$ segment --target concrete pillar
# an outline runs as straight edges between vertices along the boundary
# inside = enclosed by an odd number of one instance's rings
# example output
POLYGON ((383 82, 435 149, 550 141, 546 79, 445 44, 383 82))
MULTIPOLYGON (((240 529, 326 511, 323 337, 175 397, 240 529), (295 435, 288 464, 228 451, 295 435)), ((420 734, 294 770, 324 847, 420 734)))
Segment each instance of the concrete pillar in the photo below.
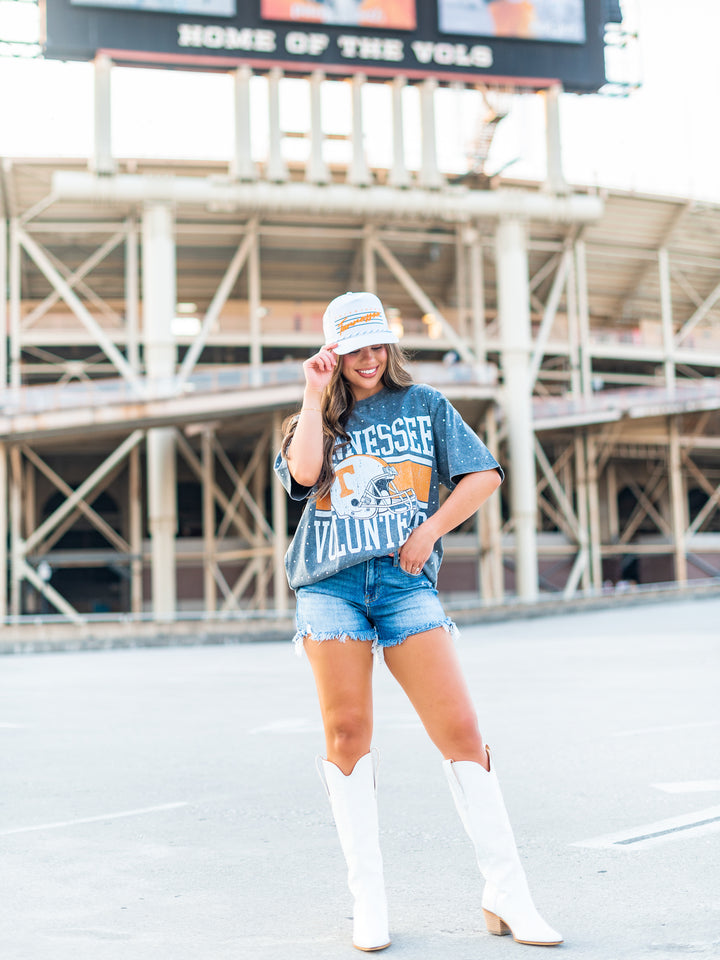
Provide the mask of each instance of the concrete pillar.
POLYGON ((570 372, 570 391, 573 399, 580 399, 583 393, 583 379, 581 371, 582 364, 581 355, 581 346, 580 327, 576 281, 575 256, 568 261, 568 273, 566 283, 567 317, 568 327, 568 341, 570 372))
POLYGON ((688 578, 688 569, 686 547, 687 509, 687 499, 682 467, 680 443, 677 417, 668 417, 669 448, 669 469, 671 513, 675 575, 675 580, 680 583, 686 583, 688 578))
POLYGON ((473 228, 466 228, 466 241, 468 245, 468 270, 470 278, 471 321, 473 349, 479 365, 484 365, 487 361, 485 326, 485 290, 482 245, 477 231, 473 228))
MULTIPOLYGON (((499 601, 503 599, 504 593, 504 567, 502 543, 502 505, 501 496, 498 491, 483 505, 482 510, 488 538, 488 549, 486 569, 487 591, 487 597, 499 601)), ((496 411, 493 405, 488 408, 485 420, 485 441, 490 451, 497 457, 499 453, 499 442, 496 415, 496 411)), ((485 588, 482 596, 486 597, 485 588)))
POLYGON ((392 164, 389 174, 389 182, 391 186, 402 188, 409 187, 411 183, 410 175, 406 165, 404 137, 403 91, 406 84, 406 78, 398 75, 392 82, 392 119, 393 141, 393 157, 392 164))
MULTIPOLYGON (((26 540, 36 527, 36 503, 37 497, 35 468, 31 462, 25 460, 22 478, 22 529, 26 540)), ((26 602, 27 612, 31 614, 38 612, 39 608, 39 594, 35 591, 28 591, 26 602)))
POLYGON ((94 150, 91 166, 94 173, 107 176, 112 175, 115 171, 115 166, 112 154, 111 133, 111 84, 112 62, 109 56, 100 53, 94 60, 94 150))
POLYGON ((268 109, 269 131, 269 145, 266 175, 268 180, 280 182, 288 179, 287 167, 282 156, 282 133, 280 123, 280 82, 283 75, 281 70, 276 67, 271 69, 268 75, 268 109))
POLYGON ((538 574, 536 520, 536 479, 530 381, 531 337, 529 276, 526 232, 524 223, 517 218, 502 218, 498 224, 496 235, 496 264, 498 307, 501 343, 501 363, 504 383, 503 400, 508 433, 510 500, 515 542, 516 590, 522 600, 533 601, 538 597, 538 574))
POLYGON ((10 304, 9 331, 9 383, 14 388, 20 387, 21 383, 21 285, 22 281, 21 266, 21 249, 19 237, 19 226, 17 218, 10 219, 8 280, 10 304))
POLYGON ((215 576, 216 550, 216 541, 215 532, 216 528, 214 486, 215 482, 214 469, 213 432, 212 428, 208 427, 203 430, 201 435, 202 463, 202 505, 203 527, 203 560, 204 606, 206 612, 214 613, 217 608, 217 593, 215 576))
POLYGON ((127 341, 127 349, 126 353, 128 362, 135 372, 140 373, 139 334, 139 247, 138 226, 134 217, 130 217, 127 223, 127 230, 125 248, 125 317, 127 341))
MULTIPOLYGON (((175 247, 173 229, 173 213, 169 204, 148 202, 143 213, 143 328, 146 371, 152 387, 152 380, 169 380, 175 376, 176 347, 172 330, 176 299, 175 247)), ((175 541, 177 529, 177 499, 175 433, 174 428, 153 428, 147 432, 147 467, 148 507, 151 553, 152 608, 155 619, 173 620, 176 612, 176 572, 175 541)))
POLYGON ((368 226, 365 229, 365 235, 363 239, 363 289, 376 294, 377 284, 375 256, 373 241, 374 232, 372 227, 368 226))
POLYGON ((7 350, 8 344, 7 334, 8 328, 8 308, 9 290, 7 281, 8 267, 7 255, 8 251, 7 238, 7 221, 3 219, 0 222, 0 390, 4 390, 8 383, 8 354, 7 350))
POLYGON ((352 158, 348 170, 347 179, 349 183, 359 186, 366 186, 371 184, 372 178, 365 154, 363 113, 363 91, 366 80, 365 76, 361 74, 355 74, 352 79, 352 158))
POLYGON ((666 386, 670 393, 674 393, 676 384, 676 371, 674 359, 675 342, 674 338, 672 301, 668 249, 663 247, 658 250, 658 260, 661 310, 662 332, 664 359, 664 370, 666 386))
POLYGON ((288 608, 288 590, 284 562, 284 558, 287 547, 287 498, 284 490, 274 476, 272 472, 272 465, 282 442, 282 433, 281 429, 282 417, 279 411, 275 411, 273 415, 272 428, 272 440, 270 452, 271 464, 271 478, 272 521, 274 537, 273 546, 273 566, 274 600, 275 611, 285 613, 288 608))
MULTIPOLYGON (((584 397, 589 398, 592 393, 592 372, 590 346, 590 332, 589 301, 587 279, 587 271, 586 248, 584 241, 578 240, 575 245, 575 280, 577 287, 577 310, 579 341, 580 369, 581 390, 584 397)), ((573 283, 572 271, 568 275, 568 284, 573 283)))
MULTIPOLYGON (((255 592, 255 609, 262 610, 267 610, 268 590, 270 572, 266 549, 269 544, 261 524, 255 515, 253 529, 253 542, 258 552, 258 567, 256 575, 255 592)), ((268 479, 268 457, 266 453, 260 460, 257 465, 252 478, 252 497, 258 507, 262 508, 268 479)), ((260 447, 265 447, 265 438, 261 438, 258 442, 260 447)))
POLYGON ((587 465, 588 505, 590 564, 591 586, 596 590, 600 591, 603 581, 602 572, 601 521, 598 467, 598 445, 595 435, 589 434, 586 438, 587 465))
POLYGON ((9 500, 11 559, 10 612, 12 616, 19 616, 22 611, 22 566, 25 554, 21 528, 22 518, 22 465, 21 452, 19 446, 11 446, 10 451, 10 481, 9 500))
POLYGON ((8 612, 7 600, 8 596, 7 592, 8 558, 7 550, 8 534, 8 477, 6 444, 0 441, 0 629, 3 625, 8 612))
MULTIPOLYGON (((578 544, 578 561, 577 570, 580 574, 581 578, 582 589, 586 591, 591 587, 590 574, 589 519, 589 497, 587 464, 584 435, 577 429, 574 441, 576 475, 575 479, 576 497, 576 509, 579 533, 578 544)), ((566 586, 566 595, 571 595, 575 588, 571 592, 566 586)))
POLYGON ((322 119, 322 85, 324 81, 324 73, 315 70, 310 77, 310 150, 306 172, 306 180, 311 183, 324 184, 330 182, 330 174, 323 157, 323 151, 324 137, 322 119))
POLYGON ((243 65, 234 71, 233 77, 234 83, 234 116, 235 122, 234 151, 230 171, 233 179, 244 181, 254 181, 257 177, 251 153, 251 121, 250 108, 252 71, 249 66, 243 65))
POLYGON ((544 93, 546 132, 546 157, 547 163, 545 189, 554 194, 567 194, 571 192, 563 174, 560 117, 560 96, 562 92, 562 86, 556 84, 547 89, 544 93))
POLYGON ((420 84, 420 104, 422 147, 422 154, 420 176, 420 185, 426 188, 438 189, 444 185, 444 179, 437 164, 437 148, 435 114, 435 92, 439 82, 433 77, 429 77, 420 84))
POLYGON ((465 237, 465 230, 463 226, 457 225, 455 231, 455 279, 457 308, 457 329, 459 334, 467 340, 469 336, 468 329, 468 276, 465 237))
POLYGON ((250 363, 255 383, 259 384, 262 360, 262 329, 260 237, 257 221, 255 220, 248 226, 248 231, 252 233, 251 245, 249 250, 247 267, 248 273, 248 295, 250 346, 250 363))
POLYGON ((611 461, 607 464, 606 471, 606 485, 605 500, 607 507, 607 516, 608 540, 612 545, 618 542, 620 534, 620 528, 618 504, 618 488, 617 471, 615 463, 611 461))
POLYGON ((140 449, 137 445, 130 452, 128 464, 128 492, 129 542, 131 552, 134 558, 131 562, 130 569, 130 609, 133 614, 141 614, 143 606, 143 558, 142 516, 141 507, 142 502, 141 479, 140 449))

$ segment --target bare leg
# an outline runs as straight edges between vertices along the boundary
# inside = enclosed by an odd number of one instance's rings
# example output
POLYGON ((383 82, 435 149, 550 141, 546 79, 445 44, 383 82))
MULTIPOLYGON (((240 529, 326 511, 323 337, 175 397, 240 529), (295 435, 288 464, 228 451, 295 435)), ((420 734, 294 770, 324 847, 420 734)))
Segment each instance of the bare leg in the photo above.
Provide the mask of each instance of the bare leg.
POLYGON ((397 646, 385 648, 384 655, 386 664, 405 692, 418 714, 428 734, 445 759, 474 761, 489 769, 489 761, 478 726, 476 712, 460 666, 452 637, 442 627, 413 635, 397 646))
POLYGON ((373 730, 372 679, 373 658, 370 641, 332 640, 315 641, 305 637, 304 648, 314 674, 326 740, 327 759, 335 764, 346 776, 351 773, 357 761, 370 751, 373 730))

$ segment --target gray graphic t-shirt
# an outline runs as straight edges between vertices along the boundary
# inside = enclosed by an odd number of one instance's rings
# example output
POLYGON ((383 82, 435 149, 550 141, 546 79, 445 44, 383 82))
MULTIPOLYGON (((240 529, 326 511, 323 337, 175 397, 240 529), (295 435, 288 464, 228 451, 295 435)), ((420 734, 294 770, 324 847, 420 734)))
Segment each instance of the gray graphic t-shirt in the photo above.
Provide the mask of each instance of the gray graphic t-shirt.
MULTIPOLYGON (((428 385, 415 385, 397 391, 385 390, 356 403, 346 426, 351 443, 338 442, 334 456, 335 479, 329 495, 319 499, 311 495, 314 489, 300 485, 291 477, 285 457, 278 455, 274 471, 293 500, 309 499, 285 559, 288 582, 293 590, 331 576, 346 567, 374 557, 394 554, 414 529, 438 509, 440 483, 452 490, 462 474, 494 469, 503 472, 485 445, 440 392, 428 385)), ((442 557, 442 542, 438 540, 423 572, 435 585, 442 557)))

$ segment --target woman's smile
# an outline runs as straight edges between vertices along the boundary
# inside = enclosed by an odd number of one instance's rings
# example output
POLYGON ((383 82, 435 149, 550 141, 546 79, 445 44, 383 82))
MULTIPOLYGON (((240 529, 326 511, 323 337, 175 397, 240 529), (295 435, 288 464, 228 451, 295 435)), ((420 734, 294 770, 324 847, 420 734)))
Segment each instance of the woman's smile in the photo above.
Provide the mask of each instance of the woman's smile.
POLYGON ((382 378, 387 365, 387 350, 385 345, 381 344, 362 348, 342 356, 343 365, 342 372, 351 389, 356 400, 360 400, 373 395, 383 389, 382 378))

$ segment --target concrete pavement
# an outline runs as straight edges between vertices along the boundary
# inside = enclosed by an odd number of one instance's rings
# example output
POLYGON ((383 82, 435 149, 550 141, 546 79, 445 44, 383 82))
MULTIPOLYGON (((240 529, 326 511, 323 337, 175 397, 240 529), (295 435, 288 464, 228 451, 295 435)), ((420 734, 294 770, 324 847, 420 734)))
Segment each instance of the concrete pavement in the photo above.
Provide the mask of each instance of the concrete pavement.
MULTIPOLYGON (((330 811, 312 762, 324 745, 308 662, 295 659, 287 643, 252 644, 42 654, 3 658, 0 673, 0 842, 2 846, 0 936, 4 960, 339 960, 360 956, 350 945, 350 902, 330 811)), ((667 960, 720 957, 720 599, 705 599, 464 628, 458 645, 487 741, 493 746, 499 775, 536 901, 542 912, 567 938, 557 955, 586 960, 667 960)), ((380 812, 393 944, 382 956, 396 960, 475 960, 532 956, 538 949, 486 934, 479 906, 481 888, 471 850, 454 810, 437 754, 387 669, 376 671, 376 743, 381 752, 380 812)))

